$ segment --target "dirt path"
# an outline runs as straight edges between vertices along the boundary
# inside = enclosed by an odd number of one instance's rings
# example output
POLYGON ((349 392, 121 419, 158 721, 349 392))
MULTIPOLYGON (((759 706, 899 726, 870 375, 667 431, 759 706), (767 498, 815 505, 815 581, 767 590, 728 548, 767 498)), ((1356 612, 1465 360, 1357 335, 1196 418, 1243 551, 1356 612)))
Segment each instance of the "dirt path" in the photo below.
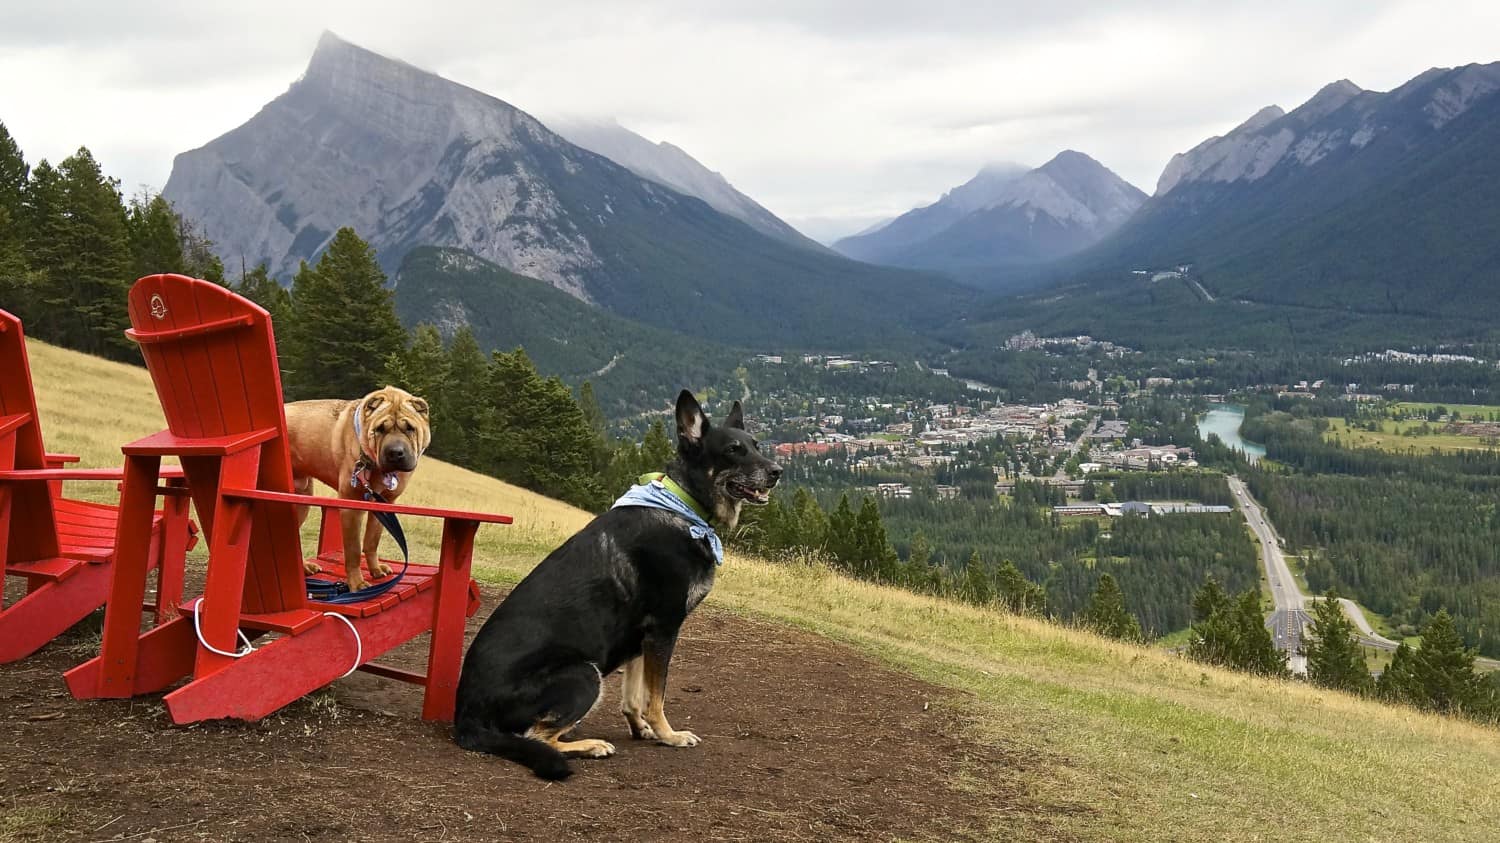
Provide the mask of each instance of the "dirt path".
MULTIPOLYGON (((59 672, 91 655, 98 636, 86 623, 29 660, 0 668, 0 839, 137 841, 482 840, 818 841, 905 838, 963 839, 981 822, 981 808, 946 784, 959 767, 982 782, 1015 779, 985 774, 1021 762, 996 750, 968 745, 941 690, 888 670, 818 636, 703 610, 686 624, 673 669, 667 709, 675 724, 705 738, 697 749, 673 749, 631 741, 618 712, 617 680, 579 734, 607 738, 621 748, 613 759, 580 762, 571 781, 548 785, 514 764, 457 749, 443 727, 419 721, 419 688, 358 674, 257 724, 222 723, 173 728, 159 698, 79 703, 64 693, 59 672)), ((986 784, 983 810, 1023 810, 1020 797, 986 784)), ((409 646, 386 661, 411 664, 422 648, 409 646)))

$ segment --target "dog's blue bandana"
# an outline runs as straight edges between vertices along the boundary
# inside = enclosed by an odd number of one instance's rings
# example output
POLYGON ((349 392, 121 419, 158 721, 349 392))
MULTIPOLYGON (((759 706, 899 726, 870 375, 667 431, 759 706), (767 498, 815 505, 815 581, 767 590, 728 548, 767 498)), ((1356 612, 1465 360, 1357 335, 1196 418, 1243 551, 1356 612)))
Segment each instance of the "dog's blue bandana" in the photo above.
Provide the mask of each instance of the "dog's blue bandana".
POLYGON ((722 542, 701 512, 701 508, 689 497, 685 500, 686 492, 664 475, 658 474, 649 474, 640 478, 642 484, 633 486, 612 505, 611 509, 636 506, 662 509, 681 516, 689 522, 689 533, 695 539, 708 539, 717 566, 723 564, 724 554, 722 542))

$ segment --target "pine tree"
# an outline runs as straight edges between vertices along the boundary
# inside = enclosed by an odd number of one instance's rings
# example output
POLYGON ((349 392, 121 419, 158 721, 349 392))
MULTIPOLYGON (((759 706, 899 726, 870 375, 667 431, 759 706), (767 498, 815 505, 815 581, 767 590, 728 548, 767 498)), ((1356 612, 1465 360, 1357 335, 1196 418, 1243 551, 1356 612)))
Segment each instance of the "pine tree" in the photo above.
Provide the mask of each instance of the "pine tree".
MULTIPOLYGON (((21 149, 9 132, 4 123, 0 120, 0 209, 13 221, 17 221, 21 218, 24 201, 24 195, 29 173, 29 169, 21 149)), ((0 229, 0 237, 4 237, 7 229, 0 229)))
POLYGON ((1187 652, 1190 658, 1206 663, 1227 667, 1237 667, 1239 648, 1238 636, 1239 630, 1234 617, 1234 604, 1213 577, 1209 577, 1197 593, 1193 601, 1194 619, 1187 652))
POLYGON ((807 548, 817 555, 826 556, 829 552, 831 527, 829 518, 817 501, 806 488, 800 487, 795 491, 789 514, 789 526, 793 532, 789 540, 784 541, 784 547, 800 546, 807 548))
POLYGON ((144 194, 132 198, 127 214, 127 230, 132 258, 132 275, 137 278, 162 273, 185 273, 182 245, 179 234, 179 219, 166 199, 159 194, 152 196, 144 194))
POLYGON ((1114 577, 1108 573, 1103 573, 1084 616, 1084 623, 1087 627, 1104 636, 1131 641, 1141 640, 1142 634, 1138 619, 1128 611, 1123 595, 1114 577))
POLYGON ((588 428, 582 412, 568 387, 556 378, 543 379, 523 350, 492 354, 488 390, 490 410, 481 426, 481 464, 502 479, 585 508, 598 508, 604 503, 598 477, 594 472, 588 444, 588 428))
POLYGON ((282 346, 286 346, 291 330, 292 308, 290 292, 270 276, 266 263, 261 263, 240 278, 232 288, 240 295, 251 300, 266 310, 272 318, 273 330, 282 346))
POLYGON ((1001 565, 996 574, 996 585, 999 599, 1008 610, 1020 614, 1042 615, 1046 613, 1046 593, 1044 588, 1027 580, 1014 563, 1008 560, 1001 565))
POLYGON ((1260 595, 1258 589, 1247 589, 1237 600, 1234 609, 1235 621, 1237 626, 1235 660, 1231 667, 1260 675, 1282 677, 1288 676, 1287 655, 1276 647, 1261 610, 1260 595))
POLYGON ((1330 588, 1313 609, 1314 620, 1309 630, 1310 638, 1304 638, 1303 653, 1307 660, 1307 676, 1311 682, 1324 687, 1361 694, 1369 693, 1374 686, 1352 623, 1344 612, 1335 591, 1330 588))
POLYGON ((183 255, 183 272, 191 277, 199 278, 224 286, 229 286, 222 261, 213 250, 213 243, 199 232, 197 225, 174 211, 178 226, 178 237, 183 255))
POLYGON ((1209 576, 1195 596, 1193 603, 1193 614, 1195 621, 1206 621, 1219 612, 1227 609, 1230 604, 1229 597, 1213 576, 1209 576))
POLYGON ((455 333, 448 348, 447 374, 448 378, 448 420, 445 424, 444 449, 451 461, 463 466, 478 466, 480 458, 479 436, 483 422, 489 409, 485 404, 488 386, 488 364, 469 326, 464 326, 455 333))
POLYGON ((402 388, 428 401, 432 416, 436 418, 448 381, 448 354, 436 326, 425 323, 417 326, 411 335, 411 344, 406 348, 398 350, 388 355, 383 381, 402 388))
POLYGON ((643 472, 664 470, 676 455, 676 447, 672 438, 668 436, 664 424, 658 419, 652 422, 641 444, 641 450, 644 466, 643 472))
POLYGON ((835 510, 828 518, 827 550, 843 570, 855 570, 858 563, 858 548, 856 542, 856 517, 850 506, 847 493, 843 493, 835 510))
POLYGON ((925 588, 928 579, 931 556, 931 545, 924 531, 919 529, 912 538, 908 553, 908 558, 903 571, 903 582, 908 588, 919 589, 925 588))
POLYGON ((28 188, 24 230, 31 267, 37 274, 35 335, 88 353, 127 358, 136 352, 123 334, 128 325, 126 294, 132 280, 129 276, 131 262, 124 210, 115 180, 104 177, 98 163, 86 148, 81 148, 53 170, 44 160, 33 170, 28 188))
POLYGON ((897 581, 898 559, 896 553, 889 541, 875 498, 867 495, 863 500, 855 523, 855 541, 862 577, 880 582, 891 583, 897 581))
POLYGON ((0 121, 0 306, 29 323, 33 295, 33 279, 25 258, 23 228, 24 194, 29 171, 21 150, 4 125, 0 121))
POLYGON ((1422 631, 1422 645, 1413 655, 1413 675, 1421 690, 1422 706, 1436 711, 1453 713, 1469 711, 1475 708, 1481 697, 1482 679, 1474 670, 1475 652, 1465 646, 1448 612, 1444 609, 1434 615, 1422 631))
POLYGON ((985 567, 978 551, 974 549, 966 562, 961 575, 959 590, 962 597, 970 602, 986 606, 996 598, 992 579, 985 567))
POLYGON ((421 324, 413 332, 410 346, 389 356, 383 381, 402 388, 428 402, 430 423, 432 431, 431 450, 434 456, 446 458, 447 435, 451 422, 449 367, 448 354, 437 328, 429 324, 421 324))
POLYGON ((607 476, 614 449, 608 435, 607 423, 590 381, 584 381, 579 390, 578 403, 586 425, 590 432, 590 441, 591 459, 595 473, 601 477, 607 476))
POLYGON ((391 292, 385 287, 386 277, 375 259, 374 251, 348 227, 340 229, 314 268, 304 263, 295 277, 292 290, 293 318, 282 363, 289 371, 288 393, 297 398, 326 397, 356 398, 378 388, 389 354, 405 349, 406 335, 396 316, 391 292))
POLYGON ((1425 706, 1427 701, 1421 681, 1417 678, 1417 669, 1415 661, 1415 651, 1403 640, 1398 645, 1390 663, 1381 674, 1375 684, 1376 694, 1387 701, 1421 707, 1425 706))

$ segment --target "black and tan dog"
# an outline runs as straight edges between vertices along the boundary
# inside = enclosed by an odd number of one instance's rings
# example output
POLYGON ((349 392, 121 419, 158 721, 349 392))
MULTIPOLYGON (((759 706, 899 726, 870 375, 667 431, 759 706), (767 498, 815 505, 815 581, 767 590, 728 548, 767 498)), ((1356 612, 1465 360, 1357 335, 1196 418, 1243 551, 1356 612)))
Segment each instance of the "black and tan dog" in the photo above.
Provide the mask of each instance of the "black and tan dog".
MULTIPOLYGON (((334 489, 341 498, 362 499, 366 484, 391 503, 401 496, 431 438, 428 402, 399 388, 388 386, 356 400, 312 400, 287 403, 285 409, 295 490, 308 495, 314 478, 334 489)), ((373 578, 385 577, 392 570, 376 556, 383 532, 374 515, 348 509, 340 513, 345 558, 346 582, 351 591, 365 587, 360 561, 362 552, 373 578), (359 525, 362 518, 366 523, 362 538, 359 525)), ((298 507, 299 523, 306 520, 308 508, 298 507)), ((317 573, 318 565, 308 561, 307 573, 317 573)))
POLYGON ((724 530, 733 529, 743 503, 765 504, 782 468, 760 454, 755 440, 745 431, 740 403, 736 401, 722 426, 711 426, 693 395, 684 390, 677 400, 678 456, 661 480, 640 487, 685 503, 698 517, 622 500, 545 558, 510 594, 478 633, 466 655, 457 694, 455 739, 464 748, 495 754, 519 762, 543 778, 561 779, 572 773, 565 756, 608 757, 616 750, 608 741, 564 739, 601 699, 603 678, 623 665, 622 710, 633 737, 680 748, 699 744, 697 735, 672 728, 663 710, 668 668, 682 622, 712 588, 718 557, 717 538, 700 519, 724 530))

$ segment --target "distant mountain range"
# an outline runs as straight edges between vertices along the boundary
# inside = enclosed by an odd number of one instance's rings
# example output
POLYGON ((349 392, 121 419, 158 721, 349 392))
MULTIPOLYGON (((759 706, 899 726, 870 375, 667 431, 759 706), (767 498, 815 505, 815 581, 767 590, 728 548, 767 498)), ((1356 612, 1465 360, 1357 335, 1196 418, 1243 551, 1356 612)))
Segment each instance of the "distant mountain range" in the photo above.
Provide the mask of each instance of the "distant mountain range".
POLYGON ((1041 264, 1086 248, 1116 230, 1148 197, 1089 156, 1066 150, 1035 170, 1011 163, 988 166, 968 182, 953 189, 932 205, 918 208, 869 231, 837 241, 834 248, 846 255, 873 263, 953 271, 1041 264))
POLYGON ((545 121, 547 126, 575 145, 601 155, 641 176, 673 189, 683 194, 701 199, 714 209, 744 222, 762 233, 791 244, 823 251, 825 247, 808 238, 734 187, 720 174, 707 168, 682 149, 667 142, 655 143, 611 120, 573 117, 552 117, 545 121))
POLYGON ((1226 321, 1253 327, 1235 336, 1258 337, 1304 310, 1321 326, 1357 313, 1363 338, 1399 321, 1406 336, 1438 336, 1446 324, 1488 325, 1500 307, 1500 63, 1430 70, 1389 93, 1371 92, 1341 79, 1290 112, 1269 105, 1232 130, 1171 158, 1149 198, 1087 155, 1067 150, 1038 168, 993 164, 936 201, 837 241, 838 256, 810 241, 676 146, 651 142, 613 123, 557 121, 563 135, 501 100, 324 34, 302 78, 242 126, 177 158, 164 194, 211 236, 228 265, 265 261, 283 281, 319 253, 337 228, 348 224, 374 245, 389 273, 402 275, 397 293, 407 318, 507 322, 494 341, 510 343, 526 326, 501 313, 507 300, 555 315, 535 324, 568 336, 567 324, 596 325, 602 341, 531 339, 560 373, 588 373, 606 350, 694 336, 705 350, 788 348, 930 350, 992 341, 983 325, 1011 331, 1022 317, 1050 330, 1074 327, 1106 338, 1126 324, 1141 343, 1179 336, 1223 340, 1226 321), (1020 299, 985 297, 951 279, 990 289, 1041 286, 1044 294, 1020 299), (533 278, 571 296, 577 311, 534 293, 533 278), (1157 270, 1187 264, 1189 278, 1156 285, 1157 270), (600 308, 623 321, 583 318, 600 308))
POLYGON ((1207 291, 1219 298, 1379 313, 1474 315, 1476 306, 1500 315, 1500 63, 1429 70, 1390 92, 1365 91, 1347 80, 1334 81, 1292 112, 1268 106, 1224 136, 1211 138, 1170 160, 1158 183, 1156 193, 1118 233, 1066 265, 1075 275, 1189 264, 1207 291))
POLYGON ((569 142, 524 112, 496 98, 324 34, 303 76, 241 127, 177 158, 164 192, 182 213, 204 225, 227 264, 266 261, 276 275, 286 280, 303 260, 313 260, 340 226, 351 226, 375 247, 383 264, 393 273, 412 249, 426 245, 458 248, 522 276, 540 279, 580 299, 641 322, 730 344, 846 348, 935 330, 961 312, 969 295, 937 275, 865 265, 765 233, 694 198, 569 142))

